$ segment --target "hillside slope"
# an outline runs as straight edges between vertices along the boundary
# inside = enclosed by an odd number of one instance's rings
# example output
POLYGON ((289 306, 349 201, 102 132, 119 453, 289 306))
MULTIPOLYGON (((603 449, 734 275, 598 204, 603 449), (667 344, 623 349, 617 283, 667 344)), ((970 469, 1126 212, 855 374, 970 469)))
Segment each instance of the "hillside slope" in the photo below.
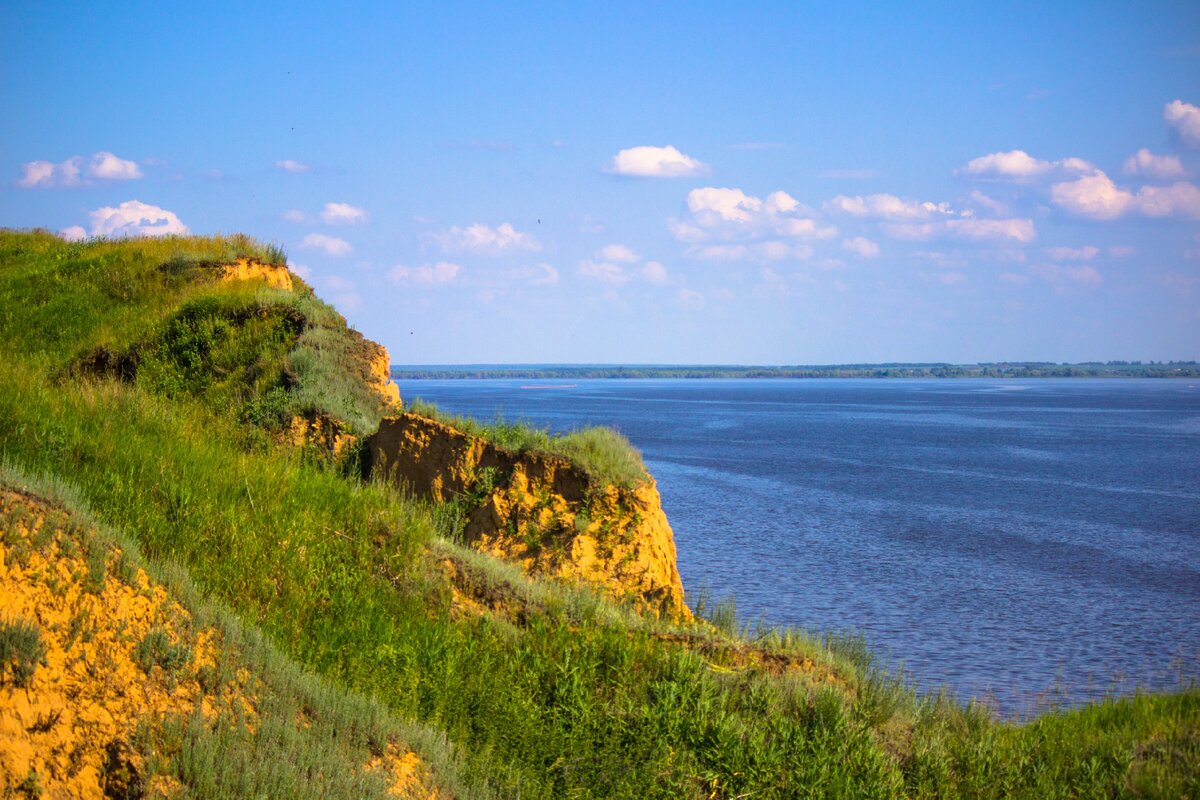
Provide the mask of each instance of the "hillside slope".
MULTIPOLYGON (((385 481, 361 480, 362 440, 398 410, 378 377, 379 354, 293 276, 283 285, 282 256, 244 237, 66 243, 47 233, 0 232, 0 458, 18 472, 66 484, 101 526, 140 551, 148 575, 167 573, 225 611, 220 631, 232 663, 254 663, 255 646, 240 647, 236 632, 260 630, 284 667, 248 671, 284 698, 278 708, 306 707, 289 686, 325 687, 319 705, 343 709, 355 734, 325 733, 302 746, 281 720, 272 737, 236 734, 204 745, 208 717, 187 717, 197 743, 173 752, 222 753, 246 785, 271 786, 277 757, 326 777, 336 768, 348 782, 366 774, 360 761, 413 749, 445 796, 678 798, 1187 796, 1200 790, 1200 692, 1110 701, 1077 711, 1052 711, 1027 725, 996 723, 985 710, 942 697, 922 698, 875 666, 862 642, 777 631, 737 631, 728 607, 703 611, 697 621, 656 619, 580 585, 536 576, 458 543, 463 509, 453 503, 414 499, 385 481), (364 695, 377 698, 377 728, 356 722, 364 695)), ((199 684, 200 662, 177 655, 165 612, 161 635, 144 647, 152 684, 163 659, 179 671, 178 686, 199 684)), ((28 643, 31 615, 53 615, 50 599, 0 594, 0 616, 28 643)), ((62 545, 76 534, 53 526, 28 554, 67 576, 81 572, 62 545)), ((193 653, 205 649, 199 634, 215 624, 167 580, 167 593, 194 621, 172 629, 193 653)), ((187 797, 235 796, 221 784, 186 781, 175 757, 150 769, 181 782, 187 797)), ((0 795, 33 794, 33 784, 13 772, 0 795)), ((113 591, 143 592, 136 572, 113 591)), ((46 641, 68 654, 59 633, 45 626, 46 641)), ((34 666, 34 684, 54 674, 34 666)), ((4 710, 16 709, 15 695, 3 695, 4 710)))

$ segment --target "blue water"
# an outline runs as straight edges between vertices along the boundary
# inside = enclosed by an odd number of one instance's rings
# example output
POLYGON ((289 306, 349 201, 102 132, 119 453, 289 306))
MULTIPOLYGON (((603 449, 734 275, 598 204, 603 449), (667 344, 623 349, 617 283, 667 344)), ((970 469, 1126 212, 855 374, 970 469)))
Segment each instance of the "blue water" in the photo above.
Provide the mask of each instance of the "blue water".
POLYGON ((408 381, 401 394, 434 401, 448 411, 490 419, 501 413, 562 431, 585 424, 615 425, 637 445, 657 482, 675 534, 684 588, 735 599, 740 618, 815 631, 858 631, 893 668, 902 667, 921 688, 985 699, 1006 715, 1023 715, 1051 703, 1073 703, 1137 688, 1171 689, 1200 672, 1200 382, 1071 379, 1014 381, 824 380, 576 381, 574 388, 530 390, 551 380, 408 381))

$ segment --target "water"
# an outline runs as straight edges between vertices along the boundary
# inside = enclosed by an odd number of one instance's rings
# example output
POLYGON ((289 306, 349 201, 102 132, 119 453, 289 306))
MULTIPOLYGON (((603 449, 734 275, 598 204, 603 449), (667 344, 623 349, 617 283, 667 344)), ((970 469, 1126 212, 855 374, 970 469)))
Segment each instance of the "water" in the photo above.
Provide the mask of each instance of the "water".
POLYGON ((740 618, 819 631, 859 631, 893 667, 901 666, 925 690, 947 687, 961 698, 985 697, 1007 715, 1021 715, 1051 702, 1078 702, 1136 688, 1171 689, 1200 672, 1200 386, 1193 381, 1081 380, 1010 381, 830 380, 577 381, 573 388, 529 390, 552 381, 406 381, 401 394, 433 400, 448 411, 484 418, 520 417, 559 431, 587 424, 613 424, 635 442, 656 479, 675 534, 684 588, 735 598, 740 618))

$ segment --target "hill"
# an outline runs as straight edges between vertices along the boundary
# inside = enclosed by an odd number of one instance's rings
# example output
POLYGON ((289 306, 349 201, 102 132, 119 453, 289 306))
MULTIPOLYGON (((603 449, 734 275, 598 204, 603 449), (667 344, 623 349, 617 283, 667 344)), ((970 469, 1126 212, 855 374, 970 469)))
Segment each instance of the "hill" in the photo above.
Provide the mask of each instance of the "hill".
MULTIPOLYGON (((636 550, 636 533, 605 539, 587 504, 650 484, 634 452, 606 433, 585 433, 568 442, 441 418, 431 409, 406 409, 454 442, 448 464, 463 465, 461 490, 441 495, 451 468, 435 469, 425 487, 387 475, 371 445, 405 416, 379 367, 387 360, 286 268, 284 254, 242 236, 66 243, 47 232, 0 232, 0 457, 3 461, 3 592, 0 596, 0 721, 1 795, 34 796, 86 784, 93 795, 211 797, 435 792, 444 797, 997 797, 1190 796, 1200 791, 1200 691, 1133 697, 1073 710, 1051 710, 1025 725, 995 721, 985 708, 944 696, 922 697, 876 665, 861 641, 737 627, 731 607, 691 598, 696 615, 654 612, 641 588, 614 571, 624 559, 594 559, 592 572, 571 569, 584 540, 636 550), (111 670, 93 670, 84 694, 143 684, 153 721, 129 728, 142 706, 79 734, 83 688, 62 703, 66 665, 86 663, 95 642, 105 643, 111 670), (84 598, 95 613, 64 617, 54 593, 84 598), (38 737, 58 737, 83 754, 73 761, 38 737), (57 702, 62 714, 29 711, 57 702)), ((616 510, 607 531, 635 531, 616 510)))

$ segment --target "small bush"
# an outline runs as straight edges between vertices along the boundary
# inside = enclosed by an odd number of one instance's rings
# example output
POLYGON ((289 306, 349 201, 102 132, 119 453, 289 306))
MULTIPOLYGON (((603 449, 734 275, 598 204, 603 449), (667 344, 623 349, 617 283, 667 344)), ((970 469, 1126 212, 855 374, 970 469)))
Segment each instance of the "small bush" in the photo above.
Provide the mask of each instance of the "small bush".
POLYGON ((45 647, 41 639, 39 629, 36 624, 22 617, 11 621, 0 620, 0 685, 10 683, 19 688, 28 687, 38 667, 45 657, 45 647))
POLYGON ((184 667, 192 659, 189 649, 185 643, 172 644, 165 630, 158 626, 150 629, 136 648, 135 657, 139 665, 148 675, 154 665, 160 666, 167 675, 172 675, 184 667))

